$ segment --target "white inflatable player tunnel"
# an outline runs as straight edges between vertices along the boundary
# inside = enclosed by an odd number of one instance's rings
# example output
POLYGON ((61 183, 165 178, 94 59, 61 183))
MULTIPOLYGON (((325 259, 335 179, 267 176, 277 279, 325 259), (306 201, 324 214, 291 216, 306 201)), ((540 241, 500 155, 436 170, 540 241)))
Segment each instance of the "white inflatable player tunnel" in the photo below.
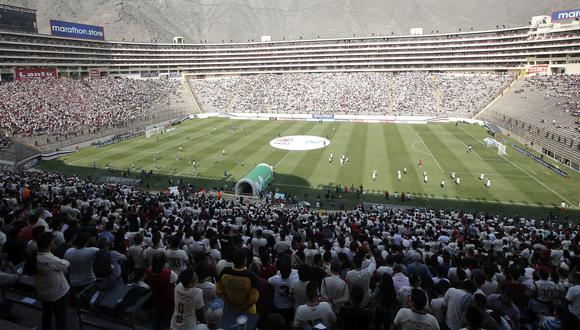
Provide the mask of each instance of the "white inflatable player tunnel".
POLYGON ((262 163, 257 165, 257 166, 235 184, 235 193, 238 195, 248 195, 257 196, 268 187, 271 182, 273 178, 273 168, 269 164, 262 163))

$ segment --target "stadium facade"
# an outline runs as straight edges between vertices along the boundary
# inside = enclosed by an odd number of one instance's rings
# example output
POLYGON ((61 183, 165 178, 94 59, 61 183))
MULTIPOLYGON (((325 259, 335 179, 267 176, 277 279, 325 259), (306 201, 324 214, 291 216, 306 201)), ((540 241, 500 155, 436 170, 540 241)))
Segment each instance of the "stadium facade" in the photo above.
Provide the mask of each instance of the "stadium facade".
MULTIPOLYGON (((580 24, 578 20, 559 22, 552 22, 550 16, 533 17, 529 26, 481 31, 469 31, 441 34, 273 41, 241 43, 149 43, 95 40, 46 35, 16 31, 0 31, 0 73, 3 80, 11 80, 23 75, 55 75, 77 78, 88 76, 167 77, 178 78, 185 75, 197 78, 259 74, 276 74, 306 72, 424 71, 437 72, 507 72, 557 74, 580 74, 580 24)), ((509 121, 492 111, 485 119, 492 121, 512 132, 524 143, 578 170, 580 162, 580 143, 576 140, 554 138, 554 134, 532 139, 509 121)), ((514 121, 519 124, 526 118, 514 121)))

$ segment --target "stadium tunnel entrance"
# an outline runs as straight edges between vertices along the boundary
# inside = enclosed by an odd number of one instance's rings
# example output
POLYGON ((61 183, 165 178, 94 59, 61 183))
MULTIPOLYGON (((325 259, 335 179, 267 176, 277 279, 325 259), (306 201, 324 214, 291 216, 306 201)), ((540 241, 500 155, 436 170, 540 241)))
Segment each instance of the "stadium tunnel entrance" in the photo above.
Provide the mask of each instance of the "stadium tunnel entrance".
POLYGON ((243 180, 238 181, 235 188, 236 194, 251 195, 255 196, 254 191, 255 190, 251 183, 242 179, 243 180))
POLYGON ((258 196, 261 192, 265 190, 271 182, 273 178, 273 169, 270 165, 263 163, 259 164, 246 175, 237 182, 235 186, 235 194, 240 195, 247 195, 258 196))

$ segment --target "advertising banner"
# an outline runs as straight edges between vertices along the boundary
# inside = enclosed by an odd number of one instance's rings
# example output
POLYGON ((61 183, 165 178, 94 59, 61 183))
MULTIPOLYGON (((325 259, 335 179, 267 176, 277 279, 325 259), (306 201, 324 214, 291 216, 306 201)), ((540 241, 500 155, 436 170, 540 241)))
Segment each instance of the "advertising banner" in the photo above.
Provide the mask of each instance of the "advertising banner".
POLYGON ((100 76, 100 70, 97 68, 90 68, 89 71, 89 77, 92 78, 99 78, 100 76))
POLYGON ((104 35, 104 28, 99 26, 95 26, 63 21, 50 20, 50 25, 51 35, 56 36, 75 38, 95 40, 105 40, 104 35))
POLYGON ((548 65, 534 65, 526 68, 526 73, 529 74, 544 74, 548 72, 548 65))
POLYGON ((15 80, 18 80, 34 78, 57 78, 57 69, 55 68, 48 69, 40 68, 35 68, 33 69, 15 69, 15 80))
POLYGON ((159 72, 155 71, 147 72, 148 71, 143 71, 141 72, 140 73, 142 78, 150 78, 159 77, 159 72))
POLYGON ((334 115, 332 114, 313 114, 312 117, 314 119, 322 120, 327 119, 334 119, 334 115))
POLYGON ((564 171, 545 161, 540 157, 536 156, 530 152, 514 144, 511 145, 514 149, 522 154, 527 157, 534 160, 541 165, 551 170, 557 174, 564 177, 568 177, 568 173, 564 171))
POLYGON ((552 13, 552 21, 556 21, 572 19, 580 18, 580 9, 572 9, 570 10, 566 10, 555 12, 552 13))

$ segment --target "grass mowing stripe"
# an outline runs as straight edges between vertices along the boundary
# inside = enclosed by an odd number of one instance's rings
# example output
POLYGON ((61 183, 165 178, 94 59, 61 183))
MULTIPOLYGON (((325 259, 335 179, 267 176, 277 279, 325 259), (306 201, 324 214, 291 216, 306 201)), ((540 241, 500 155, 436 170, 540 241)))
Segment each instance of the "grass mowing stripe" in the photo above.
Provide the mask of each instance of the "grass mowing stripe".
MULTIPOLYGON (((465 172, 469 171, 467 166, 452 152, 436 133, 434 133, 431 127, 427 126, 417 134, 422 135, 423 140, 428 140, 432 145, 432 149, 442 156, 445 161, 444 165, 447 163, 451 163, 454 171, 456 170, 465 172)), ((461 198, 468 196, 473 195, 473 191, 477 191, 475 194, 483 199, 493 200, 494 196, 483 186, 483 182, 474 177, 468 177, 466 178, 461 178, 462 184, 456 187, 456 197, 461 198), (474 184, 472 186, 468 183, 474 184)), ((447 177, 447 172, 444 172, 445 177, 447 177)))
MULTIPOLYGON (((511 166, 506 162, 491 162, 484 159, 476 160, 470 154, 465 151, 465 156, 463 159, 472 163, 477 163, 485 174, 493 181, 494 189, 489 190, 498 200, 509 196, 514 199, 519 198, 526 202, 531 202, 538 203, 538 194, 545 194, 545 190, 537 191, 531 181, 525 176, 515 176, 510 173, 511 166), (494 175, 489 173, 495 173, 494 175)), ((458 139, 466 138, 466 132, 451 126, 445 126, 444 129, 455 134, 458 139)), ((497 154, 495 158, 500 158, 497 154)))
MULTIPOLYGON (((306 162, 301 166, 301 176, 309 182, 314 182, 319 181, 319 185, 329 188, 336 182, 336 175, 333 174, 333 171, 329 171, 326 160, 328 156, 329 152, 326 147, 305 152, 305 158, 306 162)), ((315 126, 311 132, 312 134, 320 136, 329 136, 334 126, 330 125, 319 125, 321 124, 315 126)))
MULTIPOLYGON (((530 174, 525 170, 510 160, 506 157, 502 156, 500 156, 513 166, 515 167, 525 174, 526 174, 531 178, 540 184, 553 193, 564 201, 571 205, 575 205, 575 204, 552 189, 538 179, 534 176, 530 174)), ((473 139, 477 140, 472 134, 466 131, 473 139)), ((461 129, 465 131, 461 126, 459 126, 461 129)), ((480 141, 480 143, 484 143, 482 142, 480 141)))

